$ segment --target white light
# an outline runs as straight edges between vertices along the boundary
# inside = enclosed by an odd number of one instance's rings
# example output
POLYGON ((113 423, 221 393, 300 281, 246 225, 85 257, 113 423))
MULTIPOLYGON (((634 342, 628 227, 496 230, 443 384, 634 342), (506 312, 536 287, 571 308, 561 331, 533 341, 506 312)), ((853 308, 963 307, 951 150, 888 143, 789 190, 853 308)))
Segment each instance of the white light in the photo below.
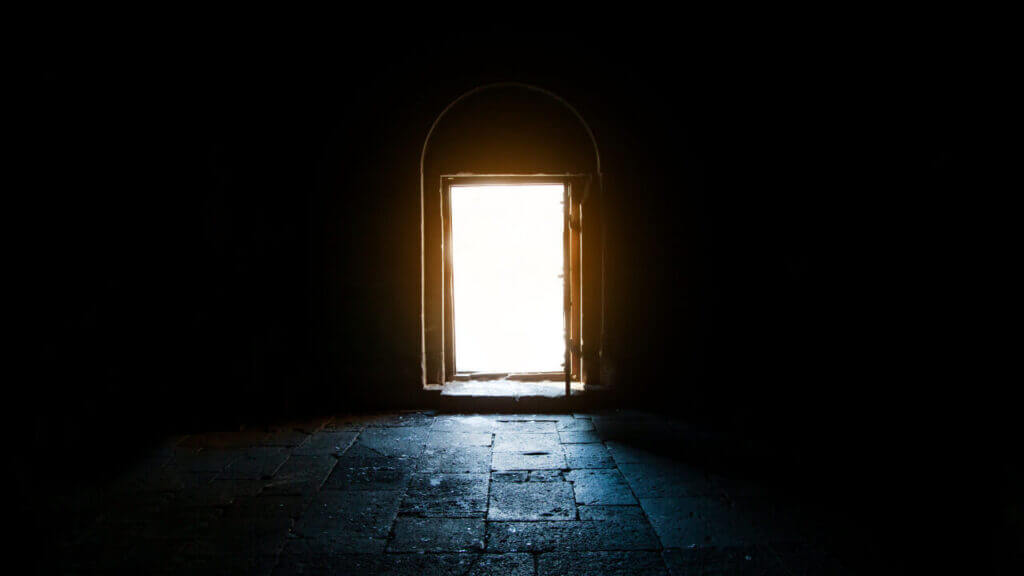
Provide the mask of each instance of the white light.
POLYGON ((563 185, 514 185, 452 186, 451 193, 456 367, 458 371, 528 372, 561 371, 565 353, 563 307, 563 185))

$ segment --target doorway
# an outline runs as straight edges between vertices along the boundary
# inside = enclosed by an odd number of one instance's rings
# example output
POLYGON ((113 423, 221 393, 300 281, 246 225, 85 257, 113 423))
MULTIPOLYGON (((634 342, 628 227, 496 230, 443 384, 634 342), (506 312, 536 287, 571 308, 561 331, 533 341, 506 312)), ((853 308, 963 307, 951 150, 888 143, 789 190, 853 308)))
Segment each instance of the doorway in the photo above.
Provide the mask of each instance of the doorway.
POLYGON ((449 194, 451 288, 454 362, 457 374, 561 374, 566 360, 565 268, 566 243, 565 204, 567 192, 565 183, 524 183, 520 184, 474 183, 451 185, 449 194))

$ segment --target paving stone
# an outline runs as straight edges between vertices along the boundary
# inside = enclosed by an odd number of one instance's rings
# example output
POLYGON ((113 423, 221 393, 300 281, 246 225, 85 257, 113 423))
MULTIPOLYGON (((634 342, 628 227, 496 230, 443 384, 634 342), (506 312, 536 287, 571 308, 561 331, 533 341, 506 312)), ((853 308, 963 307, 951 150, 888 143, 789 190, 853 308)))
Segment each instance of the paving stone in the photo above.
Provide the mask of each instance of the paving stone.
POLYGON ((564 455, 560 449, 556 452, 539 451, 535 452, 494 452, 492 456, 491 469, 499 471, 510 470, 562 469, 566 467, 564 455))
POLYGON ((656 550, 661 548, 657 536, 646 521, 623 520, 590 521, 487 522, 487 550, 498 552, 590 551, 611 550, 656 550))
POLYGON ((399 554, 354 554, 334 557, 298 556, 284 553, 273 574, 282 576, 299 574, 407 576, 411 575, 434 576, 489 576, 497 574, 505 576, 532 576, 534 572, 533 558, 528 554, 484 554, 474 553, 430 554, 403 553, 399 554))
POLYGON ((118 487, 118 492, 131 493, 148 493, 175 492, 204 485, 212 481, 219 474, 215 472, 191 472, 169 467, 164 467, 146 476, 132 479, 118 487))
POLYGON ((174 568, 170 573, 178 574, 201 575, 244 574, 254 576, 270 576, 278 560, 276 555, 259 555, 255 556, 233 555, 221 555, 195 554, 189 546, 183 552, 185 558, 181 567, 174 568))
POLYGON ((573 470, 565 475, 567 480, 573 483, 576 502, 581 505, 633 505, 638 504, 629 486, 617 470, 613 469, 588 469, 584 470, 573 470))
POLYGON ((288 450, 281 447, 257 447, 247 449, 218 475, 218 479, 268 479, 273 476, 289 456, 288 450))
POLYGON ((601 444, 567 444, 562 446, 568 467, 575 469, 600 468, 615 468, 615 463, 605 447, 601 444))
POLYGON ((262 494, 252 497, 239 497, 234 504, 225 510, 224 517, 256 518, 267 517, 298 518, 313 499, 308 497, 289 495, 262 494))
POLYGON ((223 450, 203 450, 198 452, 184 452, 176 454, 168 466, 175 469, 187 472, 220 472, 235 460, 241 457, 241 451, 223 450))
POLYGON ((263 488, 263 481, 257 480, 215 480, 202 486, 180 492, 174 501, 174 506, 212 506, 223 507, 232 504, 237 498, 257 495, 263 488))
POLYGON ((742 517, 729 508, 727 504, 710 498, 698 497, 682 498, 640 498, 641 505, 663 544, 667 548, 684 548, 695 546, 739 547, 757 544, 757 537, 752 525, 744 522, 742 517))
POLYGON ((485 576, 498 574, 505 576, 530 576, 534 574, 534 563, 529 554, 483 554, 473 556, 463 555, 456 557, 450 556, 445 558, 443 566, 452 566, 445 574, 473 576, 485 576), (464 565, 470 566, 467 572, 462 571, 464 565))
POLYGON ((293 455, 305 455, 332 454, 339 455, 345 452, 360 432, 353 430, 342 430, 340 431, 322 431, 312 435, 308 440, 294 449, 293 455))
POLYGON ((558 412, 554 413, 548 412, 546 413, 526 413, 504 414, 497 414, 496 419, 500 421, 549 421, 557 423, 566 422, 573 420, 572 414, 558 412))
POLYGON ((659 552, 637 551, 630 552, 555 552, 540 554, 537 560, 537 575, 544 576, 578 574, 601 576, 667 576, 668 572, 659 552))
POLYGON ((332 456, 307 456, 297 455, 291 457, 280 467, 275 475, 265 486, 264 491, 269 494, 280 494, 307 495, 317 491, 328 476, 332 469, 337 463, 337 459, 332 456))
POLYGON ((654 452, 640 445, 636 445, 626 442, 611 440, 604 442, 618 465, 635 463, 658 464, 665 464, 670 465, 673 461, 665 456, 654 452))
POLYGON ((818 546, 795 543, 786 543, 782 544, 774 544, 769 548, 760 548, 761 557, 775 556, 784 571, 777 573, 795 576, 811 576, 819 574, 825 574, 841 576, 851 575, 855 573, 852 569, 846 566, 836 557, 818 546))
POLYGON ((265 446, 288 447, 297 447, 308 440, 310 434, 304 431, 291 428, 277 428, 279 429, 270 430, 261 445, 265 446))
POLYGON ((571 420, 557 423, 557 429, 559 432, 566 431, 591 431, 595 430, 593 423, 590 419, 573 419, 571 420))
POLYGON ((602 409, 591 412, 591 418, 595 421, 599 419, 603 420, 624 421, 628 421, 632 422, 643 421, 652 419, 652 415, 643 412, 635 409, 625 408, 627 409, 602 409))
POLYGON ((561 431, 558 433, 561 444, 600 444, 601 440, 595 431, 561 431))
POLYGON ((366 425, 369 427, 423 427, 433 425, 434 414, 430 412, 416 411, 410 411, 408 412, 402 412, 381 414, 367 420, 366 425))
POLYGON ((325 483, 322 489, 341 490, 404 490, 416 466, 416 460, 404 458, 382 457, 370 458, 340 459, 325 483))
POLYGON ((426 518, 405 517, 396 519, 393 529, 394 537, 388 547, 388 552, 447 552, 482 551, 484 546, 484 523, 483 519, 457 518, 426 518))
MULTIPOLYGON (((305 543, 295 545, 309 550, 333 554, 342 553, 383 552, 389 530, 397 514, 401 493, 396 491, 325 491, 318 494, 296 522, 293 532, 305 543)), ((293 546, 294 539, 289 541, 289 546, 293 546)))
POLYGON ((382 427, 378 428, 367 428, 361 432, 352 448, 357 447, 370 450, 381 456, 416 458, 423 452, 428 432, 427 428, 395 427, 382 427))
POLYGON ((638 497, 720 496, 722 492, 699 470, 681 463, 668 461, 656 463, 619 463, 618 467, 638 497))
POLYGON ((188 544, 181 552, 190 558, 189 565, 193 573, 200 572, 206 573, 214 569, 224 572, 269 573, 276 560, 276 556, 283 548, 289 531, 292 525, 292 519, 284 517, 264 517, 260 518, 221 518, 212 523, 200 538, 188 544))
POLYGON ((578 505, 577 508, 580 520, 609 520, 632 521, 645 521, 645 514, 640 506, 602 505, 578 505))
POLYGON ((469 473, 485 473, 490 471, 492 455, 491 448, 479 446, 455 446, 447 448, 432 448, 428 446, 419 460, 418 467, 418 472, 469 473))
POLYGON ((425 474, 413 474, 401 507, 403 515, 412 515, 424 517, 482 517, 486 514, 489 475, 485 473, 461 474, 430 473, 425 474))
POLYGON ((369 419, 366 415, 360 414, 339 414, 331 418, 325 423, 324 430, 362 430, 366 425, 369 419))
MULTIPOLYGON (((683 576, 713 574, 725 574, 743 576, 780 576, 789 574, 769 551, 763 551, 755 547, 725 549, 704 547, 695 547, 684 549, 668 549, 661 552, 671 576, 683 576)), ((838 574, 838 572, 823 571, 812 574, 838 574)))
POLYGON ((523 483, 506 482, 492 484, 490 490, 490 502, 487 520, 576 520, 576 510, 571 484, 564 482, 527 482, 523 483))
POLYGON ((701 498, 663 498, 647 499, 641 498, 641 504, 664 547, 669 548, 685 548, 711 545, 711 529, 707 517, 702 513, 701 498))
MULTIPOLYGON (((358 554, 371 554, 381 557, 387 544, 386 538, 345 528, 334 537, 327 535, 312 538, 298 537, 288 537, 279 559, 279 566, 275 567, 274 574, 285 573, 310 574, 336 574, 335 568, 337 559, 345 555, 358 554), (279 570, 283 562, 285 569, 279 570)), ((337 492, 347 494, 368 494, 365 492, 337 492)))
POLYGON ((440 415, 435 418, 432 427, 432 432, 439 432, 484 433, 489 434, 493 432, 497 426, 497 420, 495 416, 475 415, 440 415))
POLYGON ((314 434, 324 429, 327 424, 332 420, 328 417, 312 417, 307 419, 296 420, 286 424, 286 427, 308 434, 314 434))
POLYGON ((501 482, 528 482, 530 472, 525 470, 520 470, 518 471, 492 472, 491 477, 492 483, 501 482))
POLYGON ((677 423, 658 418, 624 419, 611 419, 601 418, 595 415, 592 420, 599 435, 606 441, 616 441, 651 452, 669 455, 678 454, 683 447, 692 445, 694 438, 693 434, 684 427, 677 423))
POLYGON ((746 496, 738 498, 727 498, 734 508, 737 519, 742 525, 747 520, 759 536, 760 540, 773 546, 781 544, 812 544, 818 536, 826 532, 804 515, 794 514, 792 510, 783 509, 765 496, 746 496))
POLYGON ((493 429, 496 434, 517 433, 546 433, 553 434, 557 433, 557 422, 550 420, 514 419, 497 419, 493 429))
POLYGON ((359 462, 366 462, 368 466, 375 461, 382 462, 393 460, 403 460, 415 462, 417 456, 410 454, 389 455, 356 440, 345 453, 337 457, 340 462, 347 462, 354 466, 359 462))
POLYGON ((541 451, 554 452, 560 450, 560 444, 558 435, 553 433, 505 433, 499 432, 494 435, 494 452, 528 452, 541 451))
POLYGON ((218 449, 242 449, 258 445, 267 437, 267 431, 258 429, 239 430, 195 435, 183 439, 177 445, 178 447, 189 448, 218 449))
POLYGON ((566 480, 561 469, 542 469, 535 470, 493 471, 491 477, 492 483, 499 482, 563 482, 566 480))
POLYGON ((493 435, 489 433, 453 432, 432 430, 428 437, 426 445, 428 449, 449 449, 455 447, 471 446, 482 447, 491 447, 493 435))

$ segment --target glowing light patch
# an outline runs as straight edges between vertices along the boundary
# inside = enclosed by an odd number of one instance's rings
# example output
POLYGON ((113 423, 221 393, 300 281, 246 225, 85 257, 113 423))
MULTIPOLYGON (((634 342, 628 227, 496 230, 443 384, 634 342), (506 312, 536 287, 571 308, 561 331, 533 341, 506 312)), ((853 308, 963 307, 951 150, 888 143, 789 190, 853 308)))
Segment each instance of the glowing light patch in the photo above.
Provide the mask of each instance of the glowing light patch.
POLYGON ((563 185, 509 185, 453 186, 451 190, 455 341, 457 371, 495 371, 520 372, 561 371, 565 352, 563 316, 563 185))

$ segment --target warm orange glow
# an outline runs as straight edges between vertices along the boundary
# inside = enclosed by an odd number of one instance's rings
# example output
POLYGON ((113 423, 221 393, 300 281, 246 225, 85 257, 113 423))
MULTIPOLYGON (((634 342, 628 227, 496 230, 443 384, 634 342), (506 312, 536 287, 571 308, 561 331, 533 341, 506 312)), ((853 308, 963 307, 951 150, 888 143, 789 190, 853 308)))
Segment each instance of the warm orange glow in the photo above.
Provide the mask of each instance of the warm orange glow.
POLYGON ((458 371, 505 371, 512 372, 561 371, 564 360, 563 289, 563 184, 550 185, 510 185, 452 186, 451 193, 456 367, 458 371))

